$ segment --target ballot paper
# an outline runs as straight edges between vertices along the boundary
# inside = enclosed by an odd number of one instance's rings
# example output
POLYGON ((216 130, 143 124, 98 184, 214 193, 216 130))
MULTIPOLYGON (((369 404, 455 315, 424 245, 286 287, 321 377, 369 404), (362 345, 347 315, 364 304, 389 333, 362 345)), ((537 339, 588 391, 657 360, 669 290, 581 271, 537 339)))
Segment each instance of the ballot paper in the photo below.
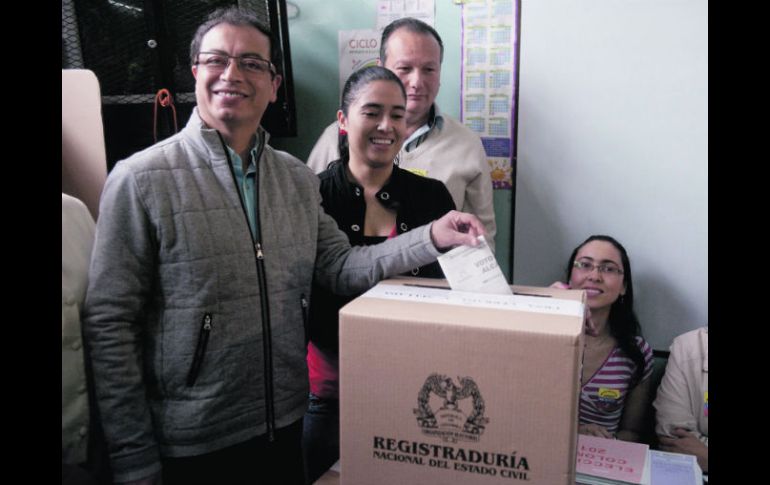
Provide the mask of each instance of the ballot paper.
POLYGON ((438 261, 452 290, 480 293, 500 294, 511 295, 512 292, 492 252, 483 236, 478 236, 479 244, 474 247, 462 245, 438 257, 438 261))

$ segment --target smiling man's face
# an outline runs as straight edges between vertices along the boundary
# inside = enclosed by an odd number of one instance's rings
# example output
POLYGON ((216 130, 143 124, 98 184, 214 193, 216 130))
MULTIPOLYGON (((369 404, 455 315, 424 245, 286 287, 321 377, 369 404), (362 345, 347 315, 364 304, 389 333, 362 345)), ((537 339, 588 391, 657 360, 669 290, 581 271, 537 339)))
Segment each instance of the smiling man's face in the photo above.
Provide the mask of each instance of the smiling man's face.
MULTIPOLYGON (((281 78, 277 74, 274 78, 268 73, 243 72, 235 59, 231 59, 223 72, 211 72, 204 64, 193 65, 192 71, 196 81, 195 94, 199 114, 206 126, 225 132, 231 132, 241 129, 256 130, 269 103, 275 101, 281 78)), ((254 56, 270 61, 270 39, 261 32, 250 26, 239 26, 223 23, 214 27, 203 37, 199 52, 214 52, 231 56, 254 56)))

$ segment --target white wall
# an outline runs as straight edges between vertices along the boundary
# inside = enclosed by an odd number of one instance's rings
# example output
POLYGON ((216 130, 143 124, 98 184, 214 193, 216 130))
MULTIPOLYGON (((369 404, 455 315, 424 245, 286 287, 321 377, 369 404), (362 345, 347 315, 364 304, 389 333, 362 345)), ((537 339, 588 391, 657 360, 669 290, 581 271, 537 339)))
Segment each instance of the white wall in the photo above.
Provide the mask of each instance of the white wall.
POLYGON ((522 0, 517 189, 513 279, 516 284, 546 285, 563 278, 563 269, 572 249, 591 234, 608 234, 618 239, 628 250, 633 268, 637 310, 645 336, 655 349, 667 350, 673 336, 708 323, 708 157, 707 150, 708 136, 708 1, 702 0, 522 0))

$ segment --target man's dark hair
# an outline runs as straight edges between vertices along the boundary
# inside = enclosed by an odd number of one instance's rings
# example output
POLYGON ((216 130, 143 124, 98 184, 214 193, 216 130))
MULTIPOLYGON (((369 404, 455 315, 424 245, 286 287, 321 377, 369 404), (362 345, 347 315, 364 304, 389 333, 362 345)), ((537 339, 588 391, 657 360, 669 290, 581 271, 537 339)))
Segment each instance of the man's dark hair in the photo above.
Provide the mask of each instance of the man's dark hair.
POLYGON ((387 43, 391 35, 398 30, 403 28, 410 32, 418 34, 434 36, 440 48, 440 61, 443 62, 444 47, 441 38, 435 29, 423 21, 410 17, 407 17, 395 20, 385 27, 382 33, 380 45, 380 60, 384 66, 386 59, 387 43))
POLYGON ((270 46, 270 57, 269 61, 274 65, 277 73, 281 74, 282 54, 279 42, 274 37, 270 29, 265 26, 253 12, 239 7, 230 6, 230 7, 219 8, 214 11, 208 16, 206 21, 198 27, 193 37, 190 48, 190 55, 191 63, 196 64, 203 38, 210 30, 220 24, 227 24, 237 26, 249 26, 254 28, 269 38, 270 46))

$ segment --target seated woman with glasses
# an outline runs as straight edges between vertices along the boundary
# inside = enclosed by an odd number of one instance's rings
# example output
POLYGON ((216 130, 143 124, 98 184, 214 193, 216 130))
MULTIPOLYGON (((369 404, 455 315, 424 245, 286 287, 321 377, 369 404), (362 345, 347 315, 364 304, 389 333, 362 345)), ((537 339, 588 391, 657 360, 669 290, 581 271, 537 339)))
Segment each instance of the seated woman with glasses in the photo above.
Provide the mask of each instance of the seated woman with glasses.
MULTIPOLYGON (((432 221, 455 209, 452 197, 442 182, 414 174, 395 165, 394 160, 404 142, 406 129, 406 92, 399 78, 390 70, 380 67, 366 67, 353 73, 345 84, 337 117, 340 130, 339 144, 341 159, 331 163, 328 169, 320 174, 322 203, 326 212, 335 219, 340 229, 345 232, 353 246, 375 244, 432 221)), ((314 286, 310 306, 309 346, 307 358, 311 391, 309 408, 304 419, 303 449, 309 482, 313 482, 339 459, 338 355, 338 310, 355 297, 330 294, 322 288, 314 286)), ((438 262, 411 270, 411 275, 443 278, 438 262)))
POLYGON ((630 441, 639 441, 650 394, 650 377, 653 367, 653 356, 651 348, 641 336, 640 326, 633 309, 633 288, 630 261, 624 246, 609 236, 595 235, 590 237, 574 250, 569 260, 566 273, 568 283, 553 283, 553 287, 585 290, 587 294, 587 306, 586 331, 579 410, 579 433, 607 438, 614 438, 630 441))

